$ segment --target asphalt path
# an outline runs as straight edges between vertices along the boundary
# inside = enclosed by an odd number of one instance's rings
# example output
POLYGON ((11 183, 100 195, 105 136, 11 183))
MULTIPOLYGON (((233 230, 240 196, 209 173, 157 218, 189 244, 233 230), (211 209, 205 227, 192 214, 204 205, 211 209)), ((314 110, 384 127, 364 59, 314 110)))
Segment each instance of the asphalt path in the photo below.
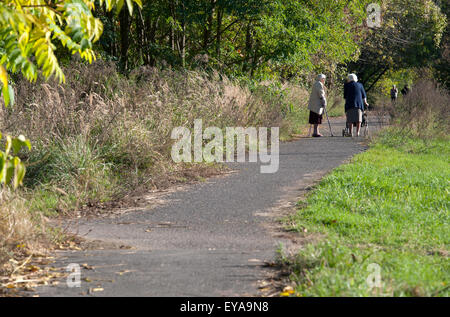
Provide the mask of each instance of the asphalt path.
MULTIPOLYGON (((81 251, 57 251, 54 266, 62 268, 73 262, 81 267, 81 287, 68 287, 64 280, 57 285, 40 287, 36 292, 41 296, 243 296, 260 295, 258 287, 268 274, 268 269, 263 263, 273 261, 280 243, 288 243, 286 236, 275 234, 271 226, 281 214, 277 215, 280 205, 292 206, 306 185, 318 180, 326 173, 350 159, 354 155, 366 149, 365 138, 342 138, 344 119, 331 119, 335 136, 330 138, 327 124, 322 125, 323 138, 304 138, 280 144, 280 164, 278 172, 273 174, 260 174, 260 163, 234 163, 229 166, 236 172, 168 192, 161 199, 162 203, 150 209, 132 211, 111 217, 79 220, 71 223, 70 230, 86 238, 111 242, 132 247, 81 251)), ((371 133, 380 125, 371 118, 371 133)))

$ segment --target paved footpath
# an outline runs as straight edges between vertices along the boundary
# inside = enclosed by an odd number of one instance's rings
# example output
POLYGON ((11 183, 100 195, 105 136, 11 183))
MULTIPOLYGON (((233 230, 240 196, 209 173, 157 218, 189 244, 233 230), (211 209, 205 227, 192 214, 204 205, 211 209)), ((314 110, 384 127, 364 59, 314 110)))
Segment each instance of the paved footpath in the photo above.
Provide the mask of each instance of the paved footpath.
MULTIPOLYGON (((63 267, 70 263, 87 264, 81 271, 81 288, 69 288, 64 281, 55 286, 40 287, 37 293, 41 296, 229 296, 258 295, 258 282, 266 276, 268 270, 264 265, 264 261, 273 261, 278 245, 285 238, 273 234, 267 225, 274 222, 273 212, 280 204, 292 202, 300 195, 301 185, 319 178, 366 148, 362 138, 345 138, 341 137, 344 119, 332 119, 333 130, 337 137, 328 137, 328 127, 325 123, 320 131, 326 135, 322 138, 306 138, 280 144, 280 168, 276 174, 261 174, 259 163, 232 164, 232 168, 238 172, 222 177, 212 178, 204 182, 188 186, 182 190, 170 192, 164 199, 165 203, 151 209, 129 212, 115 217, 81 220, 70 228, 85 237, 131 246, 131 249, 114 249, 79 251, 59 251, 54 266, 63 267), (93 292, 93 288, 104 289, 93 292)), ((376 128, 376 123, 372 121, 371 132, 376 128)))

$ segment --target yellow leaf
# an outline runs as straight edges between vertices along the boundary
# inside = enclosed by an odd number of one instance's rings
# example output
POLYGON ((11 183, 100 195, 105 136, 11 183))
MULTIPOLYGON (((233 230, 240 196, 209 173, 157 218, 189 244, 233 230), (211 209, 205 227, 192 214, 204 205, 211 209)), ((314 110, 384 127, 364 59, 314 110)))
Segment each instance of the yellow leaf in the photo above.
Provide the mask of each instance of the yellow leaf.
POLYGON ((100 287, 98 288, 92 288, 92 292, 99 292, 104 291, 104 289, 100 287))
POLYGON ((32 265, 28 267, 28 271, 29 270, 32 272, 36 272, 40 270, 40 268, 34 265, 32 265))
POLYGON ((6 88, 8 85, 8 77, 7 72, 3 66, 4 65, 0 65, 0 80, 6 88))
POLYGON ((91 266, 86 263, 85 263, 81 265, 84 269, 89 270, 93 270, 94 268, 95 267, 91 266))
POLYGON ((287 286, 283 289, 283 293, 293 294, 294 292, 294 290, 292 286, 287 286))

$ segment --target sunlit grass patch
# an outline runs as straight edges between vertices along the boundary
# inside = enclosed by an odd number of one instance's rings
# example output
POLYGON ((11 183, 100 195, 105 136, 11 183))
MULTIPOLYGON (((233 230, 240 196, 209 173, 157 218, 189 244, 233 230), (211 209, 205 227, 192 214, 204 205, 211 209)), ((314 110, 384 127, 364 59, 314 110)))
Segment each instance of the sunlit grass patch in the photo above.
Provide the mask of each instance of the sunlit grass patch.
POLYGON ((431 296, 448 294, 447 286, 450 279, 448 255, 449 235, 450 146, 448 140, 432 140, 425 148, 422 140, 404 139, 401 146, 395 146, 390 137, 386 134, 367 152, 356 156, 351 163, 338 168, 322 180, 308 200, 305 208, 299 210, 294 219, 297 229, 325 234, 329 242, 310 246, 299 255, 294 264, 299 283, 298 290, 300 294, 318 296, 327 295, 331 296, 390 295, 431 296), (369 274, 366 267, 371 263, 377 263, 381 268, 383 286, 378 290, 369 289, 365 280, 369 274))

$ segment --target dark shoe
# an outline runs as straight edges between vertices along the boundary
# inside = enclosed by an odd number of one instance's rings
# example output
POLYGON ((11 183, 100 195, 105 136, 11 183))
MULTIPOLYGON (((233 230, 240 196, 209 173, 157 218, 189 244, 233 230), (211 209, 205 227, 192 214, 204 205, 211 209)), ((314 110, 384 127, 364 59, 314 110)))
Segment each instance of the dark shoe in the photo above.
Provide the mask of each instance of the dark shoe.
POLYGON ((312 137, 321 137, 324 135, 318 134, 313 134, 312 137))

